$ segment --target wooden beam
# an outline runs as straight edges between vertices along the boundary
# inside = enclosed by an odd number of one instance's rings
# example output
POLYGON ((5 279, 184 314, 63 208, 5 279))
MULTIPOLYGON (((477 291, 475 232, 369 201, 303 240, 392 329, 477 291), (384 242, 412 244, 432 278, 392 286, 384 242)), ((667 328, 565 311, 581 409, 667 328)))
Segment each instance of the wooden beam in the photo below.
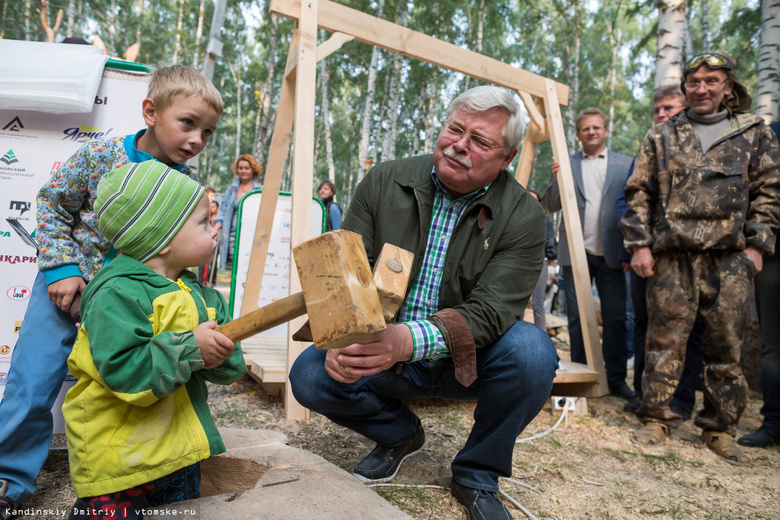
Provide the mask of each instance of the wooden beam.
POLYGON ((528 135, 526 135, 521 148, 515 178, 519 184, 526 188, 527 187, 530 176, 534 158, 538 143, 530 139, 528 135))
POLYGON ((299 53, 298 49, 297 28, 296 26, 294 35, 288 54, 284 73, 282 78, 287 78, 293 80, 295 79, 296 69, 297 63, 295 58, 299 53))
MULTIPOLYGON (((289 146, 295 109, 295 76, 282 79, 281 90, 270 148, 265 171, 263 190, 252 247, 240 314, 243 315, 256 309, 261 287, 275 213, 289 146)), ((290 52, 297 48, 297 28, 293 35, 290 52)))
POLYGON ((523 91, 517 91, 518 94, 526 108, 529 114, 530 122, 540 129, 544 131, 546 130, 546 122, 544 118, 537 107, 536 100, 538 99, 523 91))
POLYGON ((354 37, 340 32, 336 32, 327 40, 317 47, 317 62, 322 60, 334 52, 340 49, 344 44, 354 40, 354 37))
MULTIPOLYGON (((298 50, 296 70, 293 160, 291 223, 291 245, 296 245, 306 241, 310 236, 311 222, 311 201, 313 186, 314 133, 316 85, 318 0, 308 0, 301 4, 298 16, 299 24, 298 50)), ((295 401, 290 384, 285 386, 285 407, 287 420, 307 420, 310 412, 295 401)), ((308 343, 295 342, 290 336, 287 343, 288 373, 298 355, 308 347, 308 343)), ((290 255, 290 293, 300 292, 300 283, 293 255, 290 255)), ((289 323, 290 331, 297 330, 306 320, 301 317, 289 323)))
MULTIPOLYGON (((544 96, 544 77, 512 66, 478 53, 409 29, 393 23, 327 0, 319 0, 318 27, 331 32, 340 32, 353 36, 359 41, 385 49, 399 54, 473 77, 477 79, 514 90, 522 90, 540 98, 544 96)), ((270 13, 297 20, 301 9, 302 0, 271 0, 270 13)), ((569 87, 563 84, 554 82, 560 104, 567 105, 569 87)), ((303 4, 309 4, 307 0, 303 4)))
MULTIPOLYGON (((598 383, 590 387, 588 396, 596 396, 608 393, 606 374, 596 318, 590 279, 577 203, 568 150, 563 128, 563 123, 554 82, 545 79, 546 89, 544 99, 544 104, 553 152, 554 156, 560 164, 557 180, 559 184, 564 220, 566 224, 568 243, 571 256, 576 293, 588 368, 598 373, 598 383)), ((566 287, 567 292, 573 288, 566 287)))
POLYGON ((525 136, 520 153, 515 178, 523 187, 527 187, 531 172, 538 143, 549 139, 549 131, 548 124, 542 113, 543 109, 543 100, 540 98, 536 98, 522 91, 517 92, 529 113, 530 121, 527 127, 525 136))

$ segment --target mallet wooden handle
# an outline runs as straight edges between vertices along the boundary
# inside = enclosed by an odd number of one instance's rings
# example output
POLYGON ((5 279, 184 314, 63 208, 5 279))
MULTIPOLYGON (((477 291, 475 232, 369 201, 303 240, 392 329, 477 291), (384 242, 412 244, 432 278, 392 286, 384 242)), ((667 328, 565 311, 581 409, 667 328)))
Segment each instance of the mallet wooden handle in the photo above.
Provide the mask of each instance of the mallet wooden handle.
POLYGON ((240 341, 300 316, 307 312, 303 293, 297 293, 276 301, 237 318, 216 329, 234 342, 240 341))

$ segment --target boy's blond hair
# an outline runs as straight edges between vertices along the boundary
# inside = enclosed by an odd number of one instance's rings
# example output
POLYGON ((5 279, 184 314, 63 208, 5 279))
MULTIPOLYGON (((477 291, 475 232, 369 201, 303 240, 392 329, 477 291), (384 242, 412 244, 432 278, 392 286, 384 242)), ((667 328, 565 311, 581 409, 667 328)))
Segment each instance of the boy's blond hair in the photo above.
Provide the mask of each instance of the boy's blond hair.
POLYGON ((204 100, 208 106, 214 110, 218 116, 222 115, 224 105, 220 94, 211 81, 195 69, 191 67, 180 65, 174 65, 158 69, 153 73, 147 95, 152 100, 157 111, 162 112, 172 104, 175 97, 179 95, 190 96, 197 96, 204 100))

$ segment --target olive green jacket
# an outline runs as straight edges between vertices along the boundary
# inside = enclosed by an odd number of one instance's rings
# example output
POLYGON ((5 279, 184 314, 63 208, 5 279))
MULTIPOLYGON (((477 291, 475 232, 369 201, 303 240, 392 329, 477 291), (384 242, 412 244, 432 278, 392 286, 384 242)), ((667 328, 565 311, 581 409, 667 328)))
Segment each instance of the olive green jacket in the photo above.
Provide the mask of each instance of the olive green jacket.
MULTIPOLYGON (((439 311, 429 318, 441 331, 456 368, 456 378, 468 387, 476 377, 476 348, 486 347, 494 343, 521 318, 542 268, 546 233, 545 213, 540 204, 506 171, 502 171, 484 194, 468 207, 455 227, 448 247, 443 269, 439 311)), ((373 168, 357 188, 342 227, 362 235, 371 265, 386 242, 411 251, 416 254, 408 291, 419 273, 424 258, 431 221, 435 187, 432 177, 433 165, 432 156, 428 155, 382 163, 373 168)))
POLYGON ((626 186, 626 201, 628 209, 621 221, 626 249, 647 246, 655 253, 673 250, 703 251, 708 250, 743 250, 750 244, 768 255, 774 251, 780 205, 780 149, 775 136, 762 119, 750 114, 736 114, 712 146, 705 153, 684 111, 678 116, 651 129, 646 136, 636 160, 634 171, 626 186))

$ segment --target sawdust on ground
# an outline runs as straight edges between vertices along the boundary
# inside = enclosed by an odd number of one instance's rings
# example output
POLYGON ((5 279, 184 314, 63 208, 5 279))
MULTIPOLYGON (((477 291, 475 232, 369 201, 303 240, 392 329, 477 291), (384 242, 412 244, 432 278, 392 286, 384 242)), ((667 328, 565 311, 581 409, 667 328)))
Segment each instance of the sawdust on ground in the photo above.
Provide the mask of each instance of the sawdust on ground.
MULTIPOLYGON (((664 445, 650 449, 631 444, 630 435, 640 425, 636 418, 623 410, 624 401, 607 397, 588 400, 589 414, 569 417, 559 424, 557 431, 515 447, 513 480, 502 480, 501 489, 536 518, 554 520, 639 519, 773 520, 780 517, 780 447, 748 450, 754 467, 735 467, 724 462, 698 442, 699 430, 687 420, 664 445)), ((219 426, 277 430, 287 435, 290 445, 308 450, 349 472, 374 447, 370 441, 313 413, 309 422, 286 422, 281 397, 268 393, 248 376, 228 387, 210 386, 210 406, 219 426)), ((474 404, 429 399, 410 402, 426 429, 427 443, 422 451, 405 462, 392 484, 435 486, 449 475, 450 460, 465 442, 473 422, 474 404)), ((449 494, 435 487, 393 487, 375 488, 386 499, 415 518, 434 520, 466 519, 466 515, 449 494)), ((24 506, 28 509, 66 511, 76 499, 69 481, 67 452, 53 450, 38 480, 38 490, 24 506)), ((761 394, 751 393, 749 404, 739 426, 739 436, 753 431, 760 425, 761 394)), ((560 417, 547 405, 521 436, 521 440, 551 428, 560 417)), ((504 501, 516 519, 527 516, 508 500, 504 501)), ((20 518, 52 518, 48 515, 28 515, 20 518)))

